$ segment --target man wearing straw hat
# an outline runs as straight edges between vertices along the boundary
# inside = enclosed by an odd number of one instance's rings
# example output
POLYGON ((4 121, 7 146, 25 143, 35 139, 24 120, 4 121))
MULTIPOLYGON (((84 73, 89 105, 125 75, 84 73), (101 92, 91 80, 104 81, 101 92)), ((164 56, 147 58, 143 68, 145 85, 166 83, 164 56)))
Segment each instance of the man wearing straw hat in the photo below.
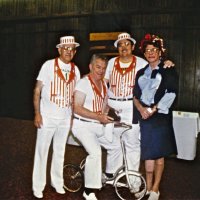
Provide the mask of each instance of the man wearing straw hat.
MULTIPOLYGON (((132 125, 132 129, 126 132, 124 139, 126 149, 126 153, 129 170, 134 170, 138 171, 140 162, 140 131, 139 124, 132 124, 133 108, 133 91, 135 76, 138 70, 146 66, 147 62, 143 59, 132 54, 133 49, 134 50, 136 42, 134 38, 132 38, 130 34, 125 32, 118 35, 118 39, 114 42, 114 46, 118 49, 119 56, 112 58, 109 60, 106 72, 105 77, 109 83, 108 95, 109 97, 108 101, 108 105, 116 110, 121 118, 121 121, 132 125)), ((108 153, 107 157, 106 176, 111 177, 117 169, 121 166, 123 161, 122 152, 120 151, 114 154, 108 153)), ((112 144, 114 149, 115 141, 119 139, 120 133, 122 132, 121 128, 114 129, 113 141, 110 145, 111 148, 112 144)), ((171 61, 166 61, 165 65, 170 67, 174 65, 171 61)), ((132 192, 137 192, 136 190, 132 192)), ((137 186, 134 187, 137 188, 137 186)))
POLYGON ((80 78, 80 73, 78 68, 72 61, 76 52, 76 47, 81 46, 75 40, 74 36, 65 36, 60 38, 60 43, 55 47, 58 48, 59 57, 47 61, 43 64, 39 73, 34 91, 34 95, 33 99, 35 116, 34 119, 34 124, 37 128, 37 136, 33 169, 32 184, 33 193, 36 198, 43 198, 43 193, 46 183, 46 177, 47 161, 50 144, 53 140, 53 151, 51 165, 51 184, 57 193, 63 194, 66 192, 63 188, 64 183, 63 176, 63 169, 64 157, 66 142, 71 124, 71 118, 72 112, 71 108, 74 89, 76 83, 80 78))

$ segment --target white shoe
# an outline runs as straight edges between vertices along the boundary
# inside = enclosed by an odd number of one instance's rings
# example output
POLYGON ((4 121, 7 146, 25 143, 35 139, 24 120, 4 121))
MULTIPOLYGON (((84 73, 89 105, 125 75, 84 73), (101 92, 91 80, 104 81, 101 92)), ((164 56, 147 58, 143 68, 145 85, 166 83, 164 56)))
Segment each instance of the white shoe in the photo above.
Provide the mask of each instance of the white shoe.
POLYGON ((86 200, 98 200, 95 195, 95 193, 90 193, 88 196, 84 191, 83 196, 86 200))
POLYGON ((152 192, 151 190, 150 195, 148 199, 149 200, 158 200, 160 195, 160 194, 159 190, 157 193, 153 191, 152 192))
POLYGON ((38 192, 34 191, 33 194, 36 198, 43 198, 43 192, 38 192))
POLYGON ((63 187, 55 187, 52 183, 51 186, 55 189, 57 193, 61 194, 65 194, 65 191, 63 187))
POLYGON ((60 194, 65 194, 65 192, 64 188, 55 188, 56 192, 60 194))

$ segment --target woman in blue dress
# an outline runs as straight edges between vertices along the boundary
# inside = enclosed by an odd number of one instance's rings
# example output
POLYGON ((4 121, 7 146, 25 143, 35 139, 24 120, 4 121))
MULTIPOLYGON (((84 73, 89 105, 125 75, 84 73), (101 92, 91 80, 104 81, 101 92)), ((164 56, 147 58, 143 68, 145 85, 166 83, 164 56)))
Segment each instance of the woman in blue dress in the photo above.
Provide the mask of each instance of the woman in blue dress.
POLYGON ((172 120, 172 107, 178 91, 178 76, 174 67, 168 68, 164 68, 163 59, 165 50, 163 47, 163 40, 157 36, 153 35, 147 34, 141 42, 141 50, 148 63, 146 67, 137 72, 134 90, 134 111, 133 122, 135 123, 139 122, 141 133, 141 159, 145 160, 145 164, 147 187, 147 194, 149 194, 148 200, 158 200, 160 195, 159 187, 164 168, 164 158, 170 155, 177 155, 177 150, 173 127, 172 120))

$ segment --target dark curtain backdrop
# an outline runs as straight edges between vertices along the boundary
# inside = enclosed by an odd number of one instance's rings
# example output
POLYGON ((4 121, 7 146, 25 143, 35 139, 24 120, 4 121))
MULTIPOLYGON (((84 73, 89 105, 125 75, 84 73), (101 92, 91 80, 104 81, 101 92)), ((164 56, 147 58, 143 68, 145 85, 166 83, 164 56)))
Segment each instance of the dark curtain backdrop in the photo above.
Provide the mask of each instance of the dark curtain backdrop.
MULTIPOLYGON (((11 0, 0 2, 1 15, 0 13, 0 53, 1 60, 0 69, 0 116, 5 117, 10 117, 22 119, 33 119, 33 114, 32 95, 36 77, 43 62, 58 55, 55 46, 59 41, 59 37, 65 35, 74 35, 76 39, 81 45, 78 50, 74 60, 79 67, 82 75, 88 73, 88 64, 91 54, 95 51, 89 51, 92 44, 89 40, 90 33, 107 32, 118 32, 127 31, 137 40, 135 54, 139 55, 139 42, 146 33, 154 33, 160 35, 164 40, 168 58, 175 62, 177 70, 179 74, 179 94, 176 106, 177 110, 196 112, 200 112, 200 19, 200 12, 199 1, 194 0, 160 1, 156 0, 152 1, 136 0, 138 1, 129 0, 119 1, 115 0, 109 1, 98 0, 94 1, 90 0, 50 1, 47 5, 44 0, 39 1, 11 0)), ((111 40, 109 45, 114 44, 111 40)))

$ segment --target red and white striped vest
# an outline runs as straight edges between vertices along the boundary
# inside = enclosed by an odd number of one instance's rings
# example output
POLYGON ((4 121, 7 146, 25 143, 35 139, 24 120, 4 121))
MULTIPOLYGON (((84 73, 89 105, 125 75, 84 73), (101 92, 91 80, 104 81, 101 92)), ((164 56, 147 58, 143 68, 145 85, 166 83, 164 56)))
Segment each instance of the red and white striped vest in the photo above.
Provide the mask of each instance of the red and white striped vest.
POLYGON ((136 58, 137 57, 133 56, 133 59, 129 67, 125 68, 120 68, 119 57, 118 56, 115 60, 113 69, 111 74, 109 78, 110 89, 111 91, 115 96, 116 97, 123 97, 132 96, 133 92, 133 88, 135 83, 135 72, 136 62, 136 58))
POLYGON ((103 94, 101 93, 95 84, 92 80, 89 74, 88 77, 88 78, 91 84, 93 91, 94 95, 93 104, 93 112, 102 113, 103 105, 105 98, 107 89, 106 88, 105 82, 102 80, 103 94))
POLYGON ((58 58, 55 59, 54 70, 54 79, 55 80, 51 81, 50 102, 51 101, 55 103, 60 107, 67 107, 71 106, 72 99, 75 86, 75 76, 76 78, 75 71, 75 67, 74 63, 71 62, 71 69, 68 77, 64 77, 64 76, 58 64, 58 58))

